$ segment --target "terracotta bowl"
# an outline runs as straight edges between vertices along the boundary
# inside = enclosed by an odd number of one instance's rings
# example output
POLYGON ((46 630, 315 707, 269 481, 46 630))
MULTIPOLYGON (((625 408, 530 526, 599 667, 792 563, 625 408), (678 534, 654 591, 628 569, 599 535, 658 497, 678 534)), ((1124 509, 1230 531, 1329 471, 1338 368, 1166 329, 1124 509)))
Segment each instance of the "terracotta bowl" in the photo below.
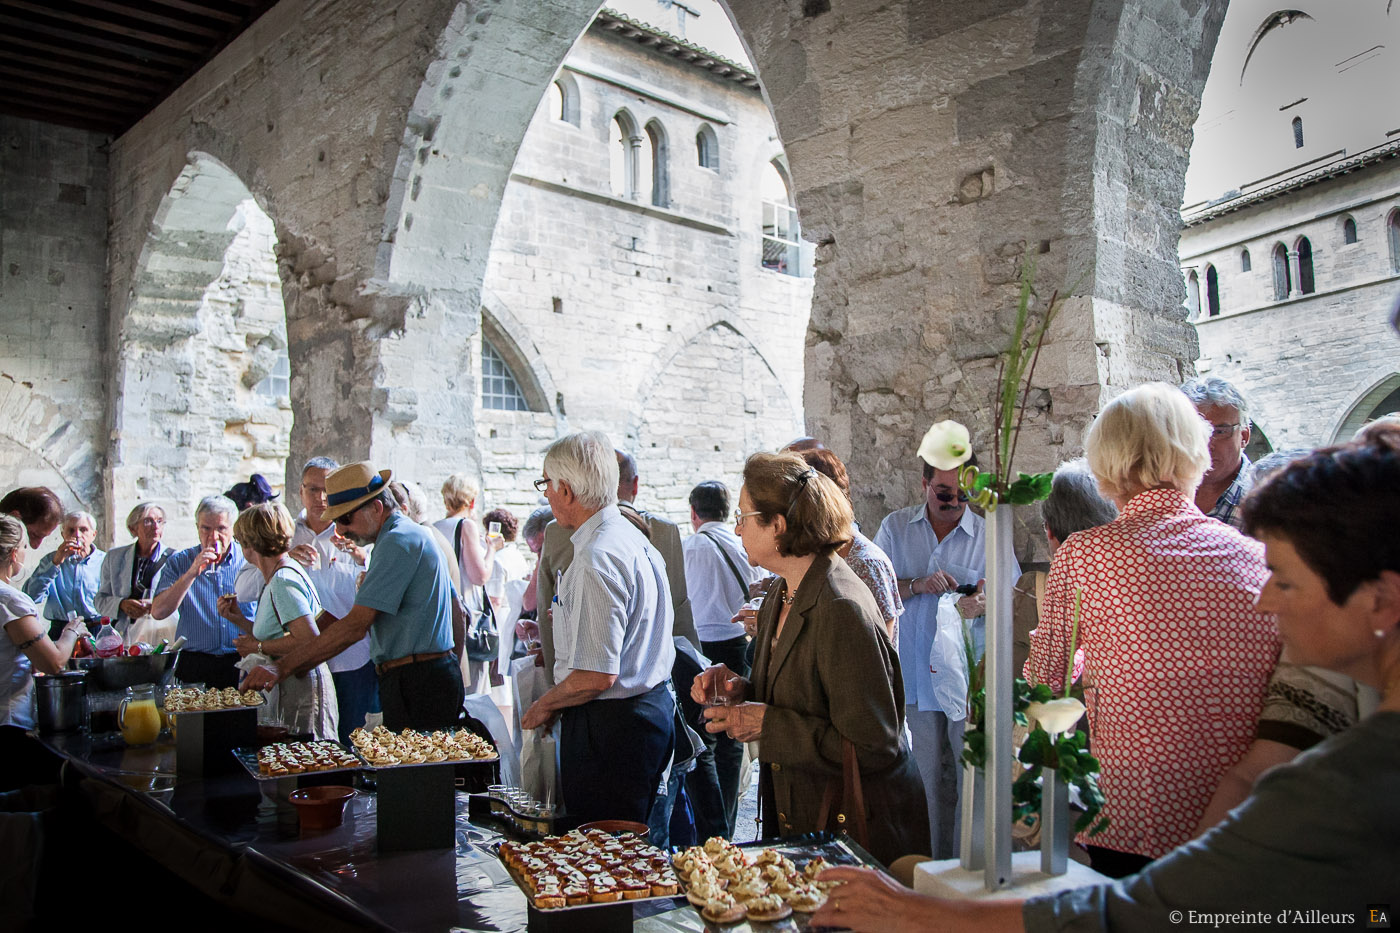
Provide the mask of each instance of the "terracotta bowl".
POLYGON ((623 820, 601 820, 583 824, 578 828, 585 831, 594 829, 615 835, 622 833, 632 833, 644 839, 649 835, 649 828, 647 824, 623 820))
POLYGON ((289 799, 297 808, 301 829, 306 830, 318 830, 329 829, 341 825, 346 804, 356 793, 352 786, 326 785, 302 788, 289 793, 289 799))

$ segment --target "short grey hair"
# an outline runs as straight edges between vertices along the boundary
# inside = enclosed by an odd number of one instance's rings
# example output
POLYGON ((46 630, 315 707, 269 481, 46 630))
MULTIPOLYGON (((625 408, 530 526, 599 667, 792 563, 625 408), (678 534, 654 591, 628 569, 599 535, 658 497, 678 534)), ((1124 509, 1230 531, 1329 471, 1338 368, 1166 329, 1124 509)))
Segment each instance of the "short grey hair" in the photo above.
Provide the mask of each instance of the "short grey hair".
POLYGON ((321 469, 328 472, 339 468, 340 464, 332 458, 325 456, 314 456, 306 461, 300 474, 304 477, 306 473, 313 469, 321 469))
POLYGON ((1241 392, 1229 382, 1218 377, 1200 377, 1181 386, 1181 390, 1195 406, 1210 405, 1233 408, 1238 412, 1244 427, 1249 425, 1249 409, 1247 401, 1241 392))
POLYGON ((553 520, 553 514, 550 507, 544 506, 533 511, 525 522, 520 535, 527 541, 541 536, 549 522, 553 520))
POLYGON ((1251 485, 1257 485, 1268 477, 1293 461, 1310 455, 1313 451, 1306 447, 1291 447, 1278 449, 1263 456, 1253 462, 1248 479, 1251 485))
POLYGON ((1054 473, 1050 493, 1043 506, 1043 517, 1050 534, 1058 541, 1062 542, 1073 533, 1109 523, 1117 517, 1118 508, 1100 494, 1097 482, 1083 457, 1061 463, 1054 473))
POLYGON ((426 495, 418 484, 410 481, 393 480, 388 487, 401 510, 414 522, 421 523, 426 519, 428 509, 426 495))
POLYGON ((160 511, 163 518, 167 517, 164 508, 155 502, 146 501, 137 504, 127 515, 125 523, 128 530, 132 535, 136 534, 137 527, 150 511, 160 511))
POLYGON ((598 510, 617 503, 617 490, 619 483, 619 471, 615 449, 605 434, 596 431, 571 434, 557 440, 546 450, 543 466, 553 485, 562 482, 567 482, 581 505, 589 509, 598 510))
POLYGON ((91 513, 81 510, 73 510, 66 513, 63 517, 61 524, 66 524, 70 521, 81 520, 86 520, 95 531, 97 527, 97 522, 95 518, 91 513))
POLYGON ((205 513, 222 514, 235 519, 239 512, 238 508, 232 500, 222 495, 210 495, 201 499, 197 506, 195 513, 196 523, 205 513))

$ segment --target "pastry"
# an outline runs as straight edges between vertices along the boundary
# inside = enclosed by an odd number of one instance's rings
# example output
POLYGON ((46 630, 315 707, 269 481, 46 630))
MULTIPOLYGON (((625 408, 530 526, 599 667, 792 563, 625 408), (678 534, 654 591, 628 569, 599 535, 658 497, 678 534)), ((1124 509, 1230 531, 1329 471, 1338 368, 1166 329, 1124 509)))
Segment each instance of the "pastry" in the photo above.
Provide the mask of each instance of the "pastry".
POLYGON ((795 910, 805 913, 812 913, 820 909, 827 899, 826 894, 812 887, 804 886, 793 888, 785 897, 786 902, 795 910))
POLYGON ((745 907, 749 921, 768 922, 775 922, 786 918, 792 914, 792 908, 776 895, 765 895, 745 901, 745 907))
POLYGON ((721 924, 735 923, 744 919, 747 913, 745 907, 725 892, 708 901, 701 911, 702 917, 709 922, 721 924))

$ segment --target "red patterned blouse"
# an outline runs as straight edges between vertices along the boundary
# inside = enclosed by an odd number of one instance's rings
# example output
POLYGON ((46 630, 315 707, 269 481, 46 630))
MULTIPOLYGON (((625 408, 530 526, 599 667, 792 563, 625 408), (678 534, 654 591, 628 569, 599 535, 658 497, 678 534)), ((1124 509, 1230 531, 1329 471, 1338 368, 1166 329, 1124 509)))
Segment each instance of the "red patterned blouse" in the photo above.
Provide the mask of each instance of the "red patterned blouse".
POLYGON ((1054 555, 1039 627, 1032 635, 1026 678, 1062 690, 1067 665, 1076 589, 1082 594, 1075 676, 1085 673, 1091 752, 1099 759, 1108 828, 1095 837, 1079 836, 1080 842, 1157 858, 1188 841, 1224 773, 1241 757, 1253 738, 1266 689, 1281 647, 1273 617, 1255 611, 1252 604, 1267 575, 1261 544, 1200 512, 1189 498, 1172 489, 1154 489, 1135 496, 1112 523, 1070 535, 1054 555))

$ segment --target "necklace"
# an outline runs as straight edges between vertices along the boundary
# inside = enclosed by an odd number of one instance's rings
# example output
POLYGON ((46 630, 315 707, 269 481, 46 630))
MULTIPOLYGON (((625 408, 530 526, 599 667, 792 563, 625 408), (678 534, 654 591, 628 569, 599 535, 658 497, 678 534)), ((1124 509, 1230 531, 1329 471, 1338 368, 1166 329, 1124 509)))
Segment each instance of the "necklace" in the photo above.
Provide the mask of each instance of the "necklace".
POLYGON ((783 605, 790 606, 795 600, 797 593, 797 589, 795 586, 791 591, 784 593, 780 598, 783 605))

